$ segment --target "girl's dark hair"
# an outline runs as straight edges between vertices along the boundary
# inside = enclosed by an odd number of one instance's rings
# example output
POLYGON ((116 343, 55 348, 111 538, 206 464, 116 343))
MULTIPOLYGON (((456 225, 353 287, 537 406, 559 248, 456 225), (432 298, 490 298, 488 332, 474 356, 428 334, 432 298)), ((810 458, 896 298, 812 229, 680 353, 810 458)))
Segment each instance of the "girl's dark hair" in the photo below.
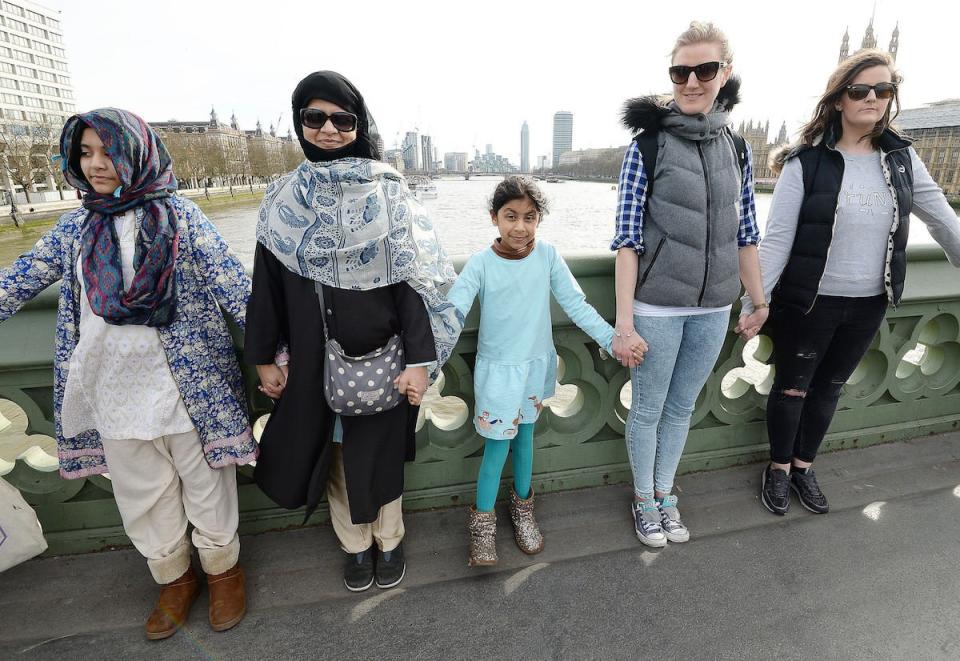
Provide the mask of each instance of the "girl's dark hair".
POLYGON ((84 130, 91 127, 82 120, 78 122, 73 134, 70 147, 70 151, 67 155, 68 165, 77 177, 85 181, 87 180, 80 167, 81 146, 84 130))
POLYGON ((549 212, 549 204, 546 197, 538 185, 531 177, 522 175, 512 175, 506 177, 496 188, 490 200, 490 210, 491 214, 497 214, 504 205, 513 200, 529 198, 542 217, 549 212))

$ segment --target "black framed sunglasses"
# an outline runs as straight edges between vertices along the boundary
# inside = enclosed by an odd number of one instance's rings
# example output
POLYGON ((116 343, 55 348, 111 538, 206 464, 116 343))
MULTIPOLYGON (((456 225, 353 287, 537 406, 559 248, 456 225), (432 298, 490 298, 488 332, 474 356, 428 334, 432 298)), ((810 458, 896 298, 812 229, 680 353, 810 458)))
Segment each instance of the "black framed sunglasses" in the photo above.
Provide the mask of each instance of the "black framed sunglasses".
POLYGON ((350 132, 356 130, 358 123, 358 118, 355 114, 344 111, 340 111, 329 114, 321 110, 314 108, 304 108, 300 110, 300 119, 303 126, 315 129, 322 129, 328 120, 332 122, 333 127, 338 131, 343 132, 350 132))
POLYGON ((875 85, 857 84, 848 85, 845 90, 850 99, 856 101, 862 100, 866 98, 873 89, 877 99, 890 99, 895 95, 897 88, 896 84, 889 82, 882 82, 875 85))
POLYGON ((720 70, 727 67, 729 63, 718 61, 702 63, 694 66, 678 65, 669 67, 669 74, 673 83, 678 85, 686 83, 689 79, 690 74, 692 71, 700 82, 709 82, 716 78, 720 70))

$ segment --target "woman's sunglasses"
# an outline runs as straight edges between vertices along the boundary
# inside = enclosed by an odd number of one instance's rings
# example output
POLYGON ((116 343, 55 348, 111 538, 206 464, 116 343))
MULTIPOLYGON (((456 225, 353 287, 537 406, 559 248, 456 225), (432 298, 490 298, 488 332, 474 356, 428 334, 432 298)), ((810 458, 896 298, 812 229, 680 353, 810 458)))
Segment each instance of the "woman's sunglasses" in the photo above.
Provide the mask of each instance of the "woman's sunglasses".
POLYGON ((300 110, 300 119, 303 126, 314 129, 321 129, 329 119, 336 130, 342 132, 350 132, 356 130, 358 122, 358 118, 355 114, 343 111, 336 112, 329 114, 321 110, 314 108, 304 108, 300 110))
POLYGON ((874 91, 877 99, 891 99, 896 92, 897 88, 894 83, 887 82, 883 82, 875 85, 857 84, 848 85, 845 89, 848 96, 851 100, 858 101, 865 99, 871 90, 874 91))
POLYGON ((688 81, 691 72, 695 73, 697 79, 701 82, 706 82, 711 81, 716 78, 720 70, 728 66, 727 62, 713 61, 699 64, 695 66, 677 65, 669 67, 669 73, 672 83, 680 85, 688 81))

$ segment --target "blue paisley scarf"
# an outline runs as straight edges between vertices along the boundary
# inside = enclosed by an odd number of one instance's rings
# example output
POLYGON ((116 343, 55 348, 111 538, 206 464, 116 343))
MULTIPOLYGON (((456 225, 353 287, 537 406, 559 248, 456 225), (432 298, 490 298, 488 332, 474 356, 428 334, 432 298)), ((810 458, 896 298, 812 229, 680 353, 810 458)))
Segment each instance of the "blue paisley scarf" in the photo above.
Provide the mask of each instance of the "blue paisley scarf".
POLYGON ((171 322, 176 310, 173 272, 177 254, 177 216, 170 203, 169 196, 178 189, 169 154, 159 138, 143 119, 127 111, 110 108, 104 108, 73 116, 66 122, 61 135, 61 165, 68 183, 85 192, 83 206, 89 211, 81 241, 81 263, 86 295, 92 311, 110 324, 119 325, 133 324, 163 327, 171 322), (114 195, 105 195, 95 192, 79 169, 80 136, 87 127, 96 132, 116 170, 122 185, 114 195), (135 274, 129 288, 124 291, 119 248, 112 216, 143 206, 144 214, 136 239, 134 261, 135 274))
POLYGON ((384 163, 368 159, 351 157, 327 162, 305 162, 268 188, 259 211, 257 239, 289 270, 311 280, 340 289, 368 290, 407 281, 423 299, 430 319, 438 360, 429 368, 431 379, 435 379, 456 345, 462 322, 456 309, 445 296, 456 277, 451 261, 440 244, 431 220, 421 205, 410 193, 402 175, 384 163))

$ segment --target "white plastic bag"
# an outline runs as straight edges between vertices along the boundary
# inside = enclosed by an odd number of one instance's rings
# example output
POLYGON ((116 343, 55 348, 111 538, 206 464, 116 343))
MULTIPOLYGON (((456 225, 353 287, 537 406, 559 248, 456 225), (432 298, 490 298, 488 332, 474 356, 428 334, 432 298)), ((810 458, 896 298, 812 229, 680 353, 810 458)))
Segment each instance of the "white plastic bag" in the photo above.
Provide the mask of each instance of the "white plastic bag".
POLYGON ((48 548, 34 510, 27 504, 18 490, 0 478, 0 573, 43 552, 48 548))

